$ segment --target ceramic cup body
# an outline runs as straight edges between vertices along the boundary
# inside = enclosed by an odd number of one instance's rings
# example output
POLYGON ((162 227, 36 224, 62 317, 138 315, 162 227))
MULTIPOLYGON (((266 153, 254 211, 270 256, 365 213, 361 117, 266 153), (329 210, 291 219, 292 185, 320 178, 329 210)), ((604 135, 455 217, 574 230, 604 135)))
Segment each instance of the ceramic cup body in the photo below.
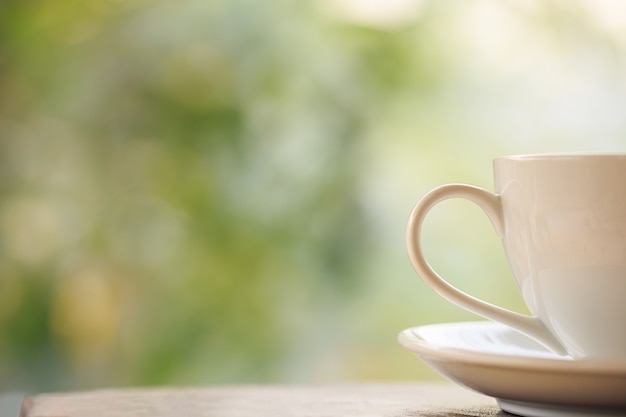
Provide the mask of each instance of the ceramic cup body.
POLYGON ((542 342, 559 353, 566 353, 578 359, 589 358, 596 360, 626 360, 626 155, 529 155, 498 158, 494 162, 495 194, 469 186, 457 184, 445 186, 432 191, 418 203, 409 222, 407 242, 412 261, 421 277, 445 297, 471 311, 512 326, 542 342), (451 286, 428 265, 421 252, 420 229, 424 216, 437 202, 450 197, 468 198, 481 206, 488 214, 501 238, 512 271, 524 299, 534 316, 523 316, 475 299, 451 286))

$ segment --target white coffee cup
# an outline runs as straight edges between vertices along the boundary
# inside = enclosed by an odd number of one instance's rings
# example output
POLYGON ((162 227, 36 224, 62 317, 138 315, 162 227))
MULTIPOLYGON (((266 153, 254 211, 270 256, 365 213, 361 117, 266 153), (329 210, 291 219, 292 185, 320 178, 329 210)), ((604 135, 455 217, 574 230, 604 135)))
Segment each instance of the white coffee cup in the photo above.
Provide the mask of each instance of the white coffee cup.
POLYGON ((449 184, 433 189, 418 202, 411 215, 407 230, 407 247, 413 265, 422 279, 446 299, 476 314, 508 325, 537 340, 559 354, 568 354, 577 359, 610 360, 626 360, 626 155, 527 155, 503 157, 494 161, 495 194, 480 188, 463 184, 449 184), (429 210, 440 201, 450 198, 463 198, 474 202, 486 212, 502 242, 519 289, 533 316, 523 315, 485 302, 465 293, 448 283, 433 270, 424 257, 420 235, 423 221, 429 210))

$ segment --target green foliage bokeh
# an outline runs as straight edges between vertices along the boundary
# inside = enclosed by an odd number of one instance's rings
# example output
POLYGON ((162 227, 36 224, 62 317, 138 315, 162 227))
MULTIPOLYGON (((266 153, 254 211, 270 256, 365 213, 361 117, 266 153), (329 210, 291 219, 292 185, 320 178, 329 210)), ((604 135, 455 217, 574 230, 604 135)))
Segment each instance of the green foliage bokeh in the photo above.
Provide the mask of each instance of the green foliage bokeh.
POLYGON ((336 25, 317 16, 303 4, 268 2, 261 7, 246 1, 141 4, 15 1, 4 3, 0 76, 3 239, 0 263, 3 282, 0 357, 4 382, 37 387, 68 387, 93 384, 146 384, 184 382, 211 380, 272 379, 288 324, 281 313, 294 295, 304 304, 358 290, 361 259, 367 256, 369 236, 358 197, 359 139, 365 121, 388 92, 404 84, 416 68, 402 46, 402 37, 336 25))

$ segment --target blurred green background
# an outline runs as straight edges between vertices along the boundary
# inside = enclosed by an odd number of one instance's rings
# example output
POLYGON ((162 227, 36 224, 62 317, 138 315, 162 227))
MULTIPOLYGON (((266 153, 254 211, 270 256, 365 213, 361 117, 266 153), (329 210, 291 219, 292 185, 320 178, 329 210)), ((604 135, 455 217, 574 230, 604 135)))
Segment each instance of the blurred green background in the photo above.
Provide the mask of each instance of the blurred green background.
MULTIPOLYGON (((44 391, 132 385, 435 379, 440 378, 395 343, 396 334, 404 328, 427 323, 477 319, 433 294, 413 272, 404 250, 404 226, 414 202, 429 189, 445 182, 467 182, 492 190, 491 159, 506 154, 554 152, 626 152, 626 3, 616 0, 392 0, 254 1, 250 0, 158 1, 136 0, 1 0, 0 11, 0 390, 44 391)), ((424 234, 431 263, 452 282, 478 296, 523 311, 499 243, 483 213, 468 203, 450 200, 431 214, 424 234)))

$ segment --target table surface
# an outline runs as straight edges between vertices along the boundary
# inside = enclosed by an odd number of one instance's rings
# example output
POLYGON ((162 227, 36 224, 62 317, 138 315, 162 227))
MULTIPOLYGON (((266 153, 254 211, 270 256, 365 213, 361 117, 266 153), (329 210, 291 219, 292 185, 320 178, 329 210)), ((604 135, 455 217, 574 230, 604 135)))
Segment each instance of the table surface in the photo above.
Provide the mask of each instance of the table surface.
POLYGON ((22 404, 20 417, 180 417, 266 417, 329 417, 333 416, 352 417, 479 417, 508 415, 500 410, 493 399, 457 386, 445 384, 359 383, 355 384, 312 385, 271 385, 179 387, 116 389, 62 393, 40 394, 26 397, 22 404))

